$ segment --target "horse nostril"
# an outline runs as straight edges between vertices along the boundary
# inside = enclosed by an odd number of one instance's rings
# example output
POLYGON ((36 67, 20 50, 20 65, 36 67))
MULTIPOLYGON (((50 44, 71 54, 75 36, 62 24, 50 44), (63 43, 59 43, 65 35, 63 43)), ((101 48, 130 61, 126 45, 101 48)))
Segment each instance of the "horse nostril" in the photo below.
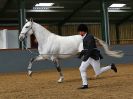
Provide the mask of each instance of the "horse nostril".
POLYGON ((22 36, 18 38, 20 39, 18 40, 23 41, 24 38, 22 36))
POLYGON ((22 41, 24 40, 24 37, 23 36, 19 36, 19 40, 22 41))
POLYGON ((21 33, 20 32, 19 39, 21 41, 23 41, 25 37, 25 35, 21 33))

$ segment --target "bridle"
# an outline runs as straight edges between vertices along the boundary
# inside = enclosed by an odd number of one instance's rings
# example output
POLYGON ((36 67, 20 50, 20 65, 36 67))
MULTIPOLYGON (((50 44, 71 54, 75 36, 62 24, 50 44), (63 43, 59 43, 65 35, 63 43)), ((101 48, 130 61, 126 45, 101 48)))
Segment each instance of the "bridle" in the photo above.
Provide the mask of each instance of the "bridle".
POLYGON ((26 36, 25 38, 27 38, 27 33, 28 33, 31 29, 33 34, 34 32, 34 31, 32 27, 33 23, 32 21, 31 26, 26 33, 20 33, 23 34, 26 36))
MULTIPOLYGON (((32 27, 33 23, 32 21, 31 26, 27 31, 26 33, 20 33, 22 34, 26 37, 24 38, 27 38, 27 34, 31 29, 33 34, 34 32, 34 31, 32 27)), ((23 47, 27 50, 32 54, 34 54, 38 55, 38 53, 35 53, 31 51, 31 50, 27 48, 27 47, 23 42, 23 47)))

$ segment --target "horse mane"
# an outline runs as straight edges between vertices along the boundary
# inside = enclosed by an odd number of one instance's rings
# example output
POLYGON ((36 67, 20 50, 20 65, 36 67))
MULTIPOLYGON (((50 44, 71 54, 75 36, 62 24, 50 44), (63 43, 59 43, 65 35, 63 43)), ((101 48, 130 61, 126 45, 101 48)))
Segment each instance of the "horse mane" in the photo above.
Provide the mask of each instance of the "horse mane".
POLYGON ((40 27, 46 32, 49 34, 50 34, 57 35, 53 33, 43 26, 35 22, 32 23, 40 27))
POLYGON ((39 26, 45 30, 46 31, 50 33, 52 33, 50 31, 43 26, 35 22, 32 22, 35 24, 39 26))

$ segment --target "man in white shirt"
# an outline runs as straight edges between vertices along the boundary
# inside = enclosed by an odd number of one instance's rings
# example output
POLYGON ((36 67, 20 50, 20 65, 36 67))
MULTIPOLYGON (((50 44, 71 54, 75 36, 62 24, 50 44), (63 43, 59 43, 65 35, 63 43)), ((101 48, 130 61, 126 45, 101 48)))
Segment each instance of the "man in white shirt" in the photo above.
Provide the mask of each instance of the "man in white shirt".
POLYGON ((101 56, 103 55, 101 55, 99 50, 97 49, 96 42, 93 35, 89 33, 88 34, 88 29, 86 25, 85 24, 81 24, 77 27, 79 28, 77 29, 79 33, 83 38, 83 46, 84 50, 82 50, 79 56, 79 58, 82 58, 82 62, 79 68, 81 74, 82 82, 82 86, 78 89, 87 89, 88 87, 87 75, 86 71, 90 64, 92 66, 95 72, 95 77, 97 76, 103 72, 104 72, 111 69, 115 72, 117 72, 117 69, 114 63, 111 64, 105 67, 100 67, 100 59, 104 58, 101 56))

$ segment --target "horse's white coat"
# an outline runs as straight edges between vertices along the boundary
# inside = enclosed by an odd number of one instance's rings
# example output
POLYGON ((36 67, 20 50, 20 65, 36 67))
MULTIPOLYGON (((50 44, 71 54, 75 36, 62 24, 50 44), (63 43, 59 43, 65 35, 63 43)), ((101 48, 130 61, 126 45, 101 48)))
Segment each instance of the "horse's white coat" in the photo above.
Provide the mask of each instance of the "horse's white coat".
MULTIPOLYGON (((46 54, 49 54, 49 56, 47 55, 50 59, 54 57, 57 58, 67 58, 72 56, 76 54, 82 50, 83 48, 82 37, 80 35, 66 36, 60 36, 53 33, 52 33, 45 28, 38 24, 34 22, 33 23, 29 22, 27 23, 26 23, 24 27, 30 26, 31 23, 32 27, 32 31, 33 30, 35 35, 38 42, 38 50, 40 55, 46 56, 46 54)), ((25 30, 28 28, 23 28, 21 32, 22 34, 27 33, 25 32, 29 30, 25 30)))

